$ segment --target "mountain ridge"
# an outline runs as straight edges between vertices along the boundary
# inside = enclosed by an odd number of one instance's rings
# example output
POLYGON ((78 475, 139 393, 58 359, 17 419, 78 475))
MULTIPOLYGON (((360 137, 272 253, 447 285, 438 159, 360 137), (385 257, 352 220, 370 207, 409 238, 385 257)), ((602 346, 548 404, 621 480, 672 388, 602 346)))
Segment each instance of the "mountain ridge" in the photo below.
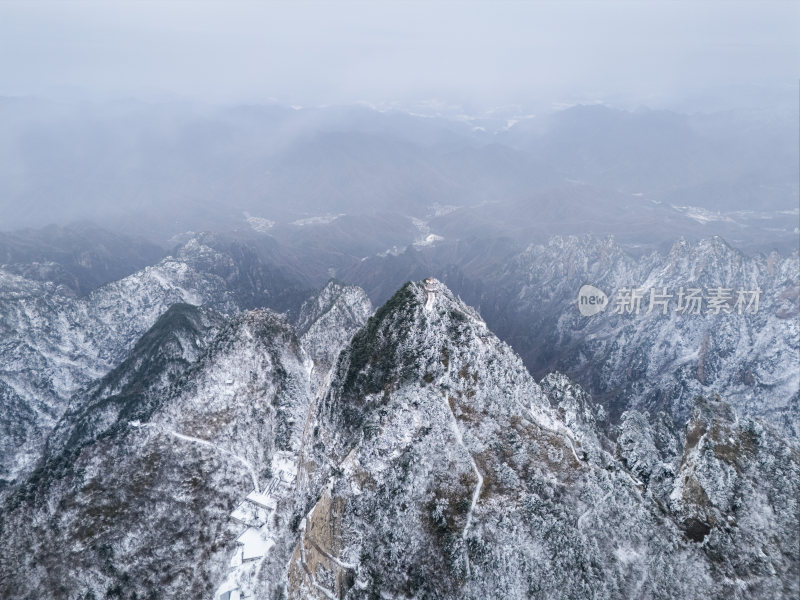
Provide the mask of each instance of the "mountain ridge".
POLYGON ((373 314, 365 292, 333 281, 306 303, 296 319, 261 309, 221 317, 206 308, 174 306, 120 370, 90 388, 112 399, 158 349, 175 358, 176 372, 153 370, 149 392, 136 391, 146 412, 113 411, 114 425, 86 429, 89 443, 75 444, 48 480, 38 471, 4 506, 0 529, 11 550, 0 562, 0 588, 60 594, 141 597, 161 589, 176 598, 204 596, 227 589, 294 598, 366 598, 381 594, 451 598, 524 597, 581 598, 592 592, 602 597, 792 597, 800 558, 792 547, 800 474, 800 454, 773 429, 713 398, 696 400, 685 427, 675 427, 673 415, 651 416, 631 406, 612 424, 605 408, 565 375, 554 372, 536 382, 515 350, 492 333, 481 316, 441 282, 431 278, 405 284, 373 314), (241 509, 254 503, 270 508, 257 510, 243 533, 241 509))

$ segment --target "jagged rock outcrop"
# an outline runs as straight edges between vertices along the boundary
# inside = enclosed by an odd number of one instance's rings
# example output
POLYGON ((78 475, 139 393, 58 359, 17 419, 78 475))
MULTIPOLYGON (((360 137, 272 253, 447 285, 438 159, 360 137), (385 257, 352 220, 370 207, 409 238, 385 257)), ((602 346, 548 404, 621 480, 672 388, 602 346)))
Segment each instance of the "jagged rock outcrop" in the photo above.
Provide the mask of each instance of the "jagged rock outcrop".
POLYGON ((341 349, 345 347, 357 330, 363 326, 373 311, 372 304, 364 291, 356 286, 348 286, 332 280, 321 291, 310 298, 301 306, 296 324, 297 330, 304 347, 314 361, 314 375, 316 386, 322 385, 324 379, 334 364, 341 349))

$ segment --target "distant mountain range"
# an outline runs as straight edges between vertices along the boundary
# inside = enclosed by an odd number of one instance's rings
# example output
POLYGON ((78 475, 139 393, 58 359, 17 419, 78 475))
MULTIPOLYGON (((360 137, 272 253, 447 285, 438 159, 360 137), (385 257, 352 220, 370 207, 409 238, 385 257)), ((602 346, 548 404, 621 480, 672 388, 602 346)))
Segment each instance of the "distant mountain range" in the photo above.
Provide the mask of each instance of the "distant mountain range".
POLYGON ((183 105, 120 103, 92 107, 49 104, 45 101, 0 99, 0 125, 6 133, 0 141, 0 228, 7 230, 85 219, 164 244, 171 236, 188 231, 255 229, 292 244, 336 244, 336 249, 361 257, 415 241, 414 219, 426 221, 432 233, 453 240, 492 234, 540 244, 553 234, 615 235, 621 241, 654 247, 682 236, 695 240, 719 234, 737 247, 761 250, 795 248, 799 233, 796 110, 747 110, 686 114, 661 110, 626 111, 599 105, 575 106, 549 114, 421 115, 398 110, 380 111, 360 106, 293 109, 276 105, 207 109, 183 105), (378 251, 371 246, 380 239, 385 245, 378 251))

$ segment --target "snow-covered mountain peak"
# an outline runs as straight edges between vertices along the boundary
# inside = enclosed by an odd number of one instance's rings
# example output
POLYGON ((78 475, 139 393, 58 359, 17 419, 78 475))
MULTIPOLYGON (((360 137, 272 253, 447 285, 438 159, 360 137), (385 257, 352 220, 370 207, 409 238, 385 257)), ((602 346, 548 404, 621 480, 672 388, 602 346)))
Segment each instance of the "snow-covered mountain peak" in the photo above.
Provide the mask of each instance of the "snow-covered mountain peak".
POLYGON ((328 319, 332 318, 331 313, 343 312, 342 316, 354 317, 356 313, 367 310, 369 315, 372 311, 371 302, 362 288, 344 284, 335 280, 331 280, 317 293, 310 298, 301 306, 297 320, 296 325, 299 334, 304 335, 317 323, 324 318, 328 319))
POLYGON ((431 380, 466 366, 491 368, 495 361, 481 355, 500 352, 511 365, 514 372, 527 375, 527 371, 513 351, 490 332, 476 311, 457 298, 444 284, 428 278, 424 281, 407 283, 369 319, 365 327, 356 334, 340 360, 335 384, 341 386, 349 394, 365 396, 379 392, 387 385, 395 386, 407 380, 431 380), (464 364, 457 365, 452 358, 463 355, 464 364))
POLYGON ((198 235, 191 238, 177 248, 174 253, 176 259, 195 265, 202 265, 206 267, 218 264, 222 262, 232 267, 234 263, 231 257, 226 255, 207 244, 203 235, 198 235))
POLYGON ((341 350, 350 340, 355 332, 364 325, 373 311, 372 304, 362 288, 346 285, 331 280, 324 288, 303 303, 296 323, 296 327, 304 348, 314 363, 312 382, 316 389, 323 385, 341 350))
MULTIPOLYGON (((514 352, 491 333, 477 315, 440 283, 429 280, 405 284, 362 328, 341 355, 329 388, 310 407, 298 462, 298 540, 288 565, 288 597, 366 597, 368 592, 387 596, 484 598, 500 592, 507 597, 588 597, 596 587, 588 578, 574 578, 574 561, 596 565, 605 575, 606 597, 694 597, 717 591, 707 573, 717 568, 715 551, 734 557, 738 545, 763 540, 766 529, 753 521, 735 533, 719 521, 736 521, 736 503, 760 501, 752 483, 762 476, 753 458, 742 461, 742 474, 710 460, 725 460, 724 439, 706 462, 693 460, 690 435, 684 447, 666 418, 651 425, 642 413, 630 410, 623 418, 619 446, 607 438, 600 427, 606 415, 581 388, 561 374, 551 374, 536 384, 514 352), (671 566, 657 573, 648 567, 654 559, 671 566), (714 550, 707 555, 701 542, 708 535, 714 550), (722 504, 694 502, 705 494, 722 504)), ((784 448, 787 461, 764 503, 793 512, 791 496, 779 490, 797 465, 784 448)), ((778 443, 767 431, 747 452, 759 456, 758 448, 778 443)), ((727 422, 732 412, 721 403, 712 410, 727 422)), ((747 580, 765 591, 773 584, 754 576, 747 580)), ((774 551, 790 553, 783 537, 774 544, 774 551)), ((752 437, 743 429, 740 446, 752 437)))

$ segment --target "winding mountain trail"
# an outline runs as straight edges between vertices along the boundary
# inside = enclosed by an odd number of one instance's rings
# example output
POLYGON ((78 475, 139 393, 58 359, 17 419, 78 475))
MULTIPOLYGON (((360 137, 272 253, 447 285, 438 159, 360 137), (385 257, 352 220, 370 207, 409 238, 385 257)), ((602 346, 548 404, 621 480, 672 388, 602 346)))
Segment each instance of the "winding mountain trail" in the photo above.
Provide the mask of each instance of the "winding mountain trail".
POLYGON ((238 455, 209 441, 179 433, 172 430, 166 430, 167 433, 179 439, 204 445, 229 456, 235 459, 247 469, 252 479, 254 489, 257 493, 260 492, 257 474, 255 468, 249 461, 238 455))
POLYGON ((247 470, 251 477, 255 492, 260 492, 257 473, 253 465, 247 460, 231 451, 224 448, 207 440, 183 434, 152 423, 147 423, 131 422, 130 425, 134 427, 141 428, 147 427, 155 430, 161 433, 169 435, 181 440, 199 444, 210 448, 216 451, 229 456, 244 466, 247 470))
MULTIPOLYGON (((467 513, 465 524, 462 534, 462 539, 466 540, 467 535, 470 527, 474 509, 478 502, 483 487, 484 479, 472 454, 464 443, 457 419, 445 397, 444 402, 446 406, 450 421, 451 429, 459 445, 462 447, 469 457, 474 471, 477 477, 477 483, 472 495, 471 503, 467 513)), ((469 577, 471 573, 469 558, 465 548, 465 557, 467 577, 469 577)))

